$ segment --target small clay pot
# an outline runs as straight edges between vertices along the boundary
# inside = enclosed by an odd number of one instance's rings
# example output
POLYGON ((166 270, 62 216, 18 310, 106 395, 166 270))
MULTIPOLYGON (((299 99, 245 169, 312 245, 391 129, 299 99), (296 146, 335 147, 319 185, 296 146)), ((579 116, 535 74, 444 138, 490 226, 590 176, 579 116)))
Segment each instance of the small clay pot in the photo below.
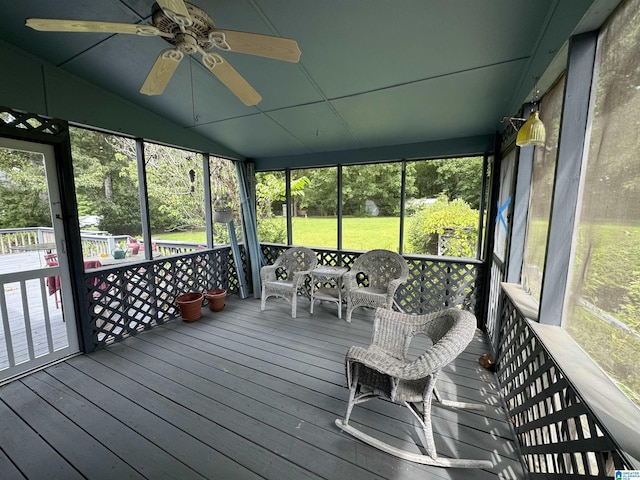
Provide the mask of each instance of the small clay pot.
POLYGON ((222 311, 225 305, 226 291, 225 289, 213 289, 207 291, 205 295, 208 301, 209 309, 214 312, 222 311))
POLYGON ((182 319, 185 321, 190 322, 198 320, 201 316, 202 312, 201 312, 204 295, 199 292, 189 292, 181 295, 177 297, 176 302, 180 308, 182 319))

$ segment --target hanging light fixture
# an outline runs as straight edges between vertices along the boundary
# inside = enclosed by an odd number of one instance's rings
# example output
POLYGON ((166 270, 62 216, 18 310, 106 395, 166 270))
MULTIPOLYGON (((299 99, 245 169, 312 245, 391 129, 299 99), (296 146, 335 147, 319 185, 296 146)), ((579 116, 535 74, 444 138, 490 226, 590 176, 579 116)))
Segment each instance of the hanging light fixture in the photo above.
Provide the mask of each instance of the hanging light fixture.
POLYGON ((536 85, 535 90, 535 97, 532 103, 532 110, 529 114, 528 119, 513 117, 506 117, 502 118, 502 122, 508 120, 513 128, 518 131, 516 139, 516 145, 520 147, 543 145, 545 144, 546 134, 545 128, 543 122, 539 119, 538 100, 538 94, 539 92, 536 85), (514 122, 524 122, 519 129, 514 122))
POLYGON ((530 113, 528 119, 519 129, 516 139, 516 145, 520 147, 540 145, 545 145, 546 131, 543 123, 539 118, 539 111, 535 110, 530 113))
MULTIPOLYGON (((534 86, 535 93, 532 105, 532 109, 526 122, 522 125, 518 132, 516 139, 516 145, 520 147, 542 145, 544 145, 546 137, 546 131, 543 123, 539 118, 538 97, 539 91, 536 84, 534 86)), ((538 79, 536 78, 536 83, 538 79)))

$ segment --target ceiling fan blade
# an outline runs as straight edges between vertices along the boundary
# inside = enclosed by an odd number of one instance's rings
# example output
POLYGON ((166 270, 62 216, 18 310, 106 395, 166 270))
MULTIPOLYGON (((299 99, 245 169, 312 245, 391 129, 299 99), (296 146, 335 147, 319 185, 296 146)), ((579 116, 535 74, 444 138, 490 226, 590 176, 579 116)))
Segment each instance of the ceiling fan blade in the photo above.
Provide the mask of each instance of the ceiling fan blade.
POLYGON ((236 52, 254 55, 296 63, 299 61, 301 52, 296 41, 292 39, 238 31, 216 29, 211 35, 217 47, 236 52), (222 33, 222 40, 227 44, 229 48, 220 45, 219 40, 215 38, 220 36, 222 33))
POLYGON ((181 51, 174 49, 167 49, 162 51, 156 60, 145 81, 139 92, 148 95, 158 95, 162 94, 184 55, 181 51))
POLYGON ((135 34, 145 36, 156 36, 156 35, 173 37, 172 35, 162 32, 153 26, 145 24, 131 24, 111 22, 88 21, 80 20, 30 18, 26 20, 26 26, 39 31, 65 32, 110 33, 135 34))
POLYGON ((257 105, 263 98, 251 86, 228 62, 218 55, 211 53, 203 55, 203 63, 219 80, 247 106, 257 105))
POLYGON ((179 26, 189 26, 193 24, 193 22, 186 5, 183 0, 157 0, 157 3, 167 16, 176 22, 179 26))

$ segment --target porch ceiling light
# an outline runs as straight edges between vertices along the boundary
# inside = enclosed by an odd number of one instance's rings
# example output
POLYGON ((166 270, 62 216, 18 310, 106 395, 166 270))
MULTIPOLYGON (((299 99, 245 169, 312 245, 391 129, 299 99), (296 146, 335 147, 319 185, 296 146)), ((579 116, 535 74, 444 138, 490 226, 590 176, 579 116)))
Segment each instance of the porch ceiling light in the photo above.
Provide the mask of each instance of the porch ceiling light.
POLYGON ((527 120, 519 129, 516 139, 516 145, 520 147, 540 145, 544 145, 546 137, 546 131, 543 123, 539 118, 539 113, 537 110, 531 112, 527 120))

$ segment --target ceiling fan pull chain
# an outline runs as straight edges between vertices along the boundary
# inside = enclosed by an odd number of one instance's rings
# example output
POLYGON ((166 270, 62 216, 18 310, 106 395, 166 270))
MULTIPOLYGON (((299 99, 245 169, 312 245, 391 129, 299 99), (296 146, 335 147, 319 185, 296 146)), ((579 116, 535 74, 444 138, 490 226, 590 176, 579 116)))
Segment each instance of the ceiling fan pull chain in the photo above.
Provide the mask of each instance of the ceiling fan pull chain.
POLYGON ((231 47, 229 45, 226 40, 225 33, 217 31, 213 31, 209 33, 209 40, 213 43, 215 47, 225 51, 230 51, 231 47))

